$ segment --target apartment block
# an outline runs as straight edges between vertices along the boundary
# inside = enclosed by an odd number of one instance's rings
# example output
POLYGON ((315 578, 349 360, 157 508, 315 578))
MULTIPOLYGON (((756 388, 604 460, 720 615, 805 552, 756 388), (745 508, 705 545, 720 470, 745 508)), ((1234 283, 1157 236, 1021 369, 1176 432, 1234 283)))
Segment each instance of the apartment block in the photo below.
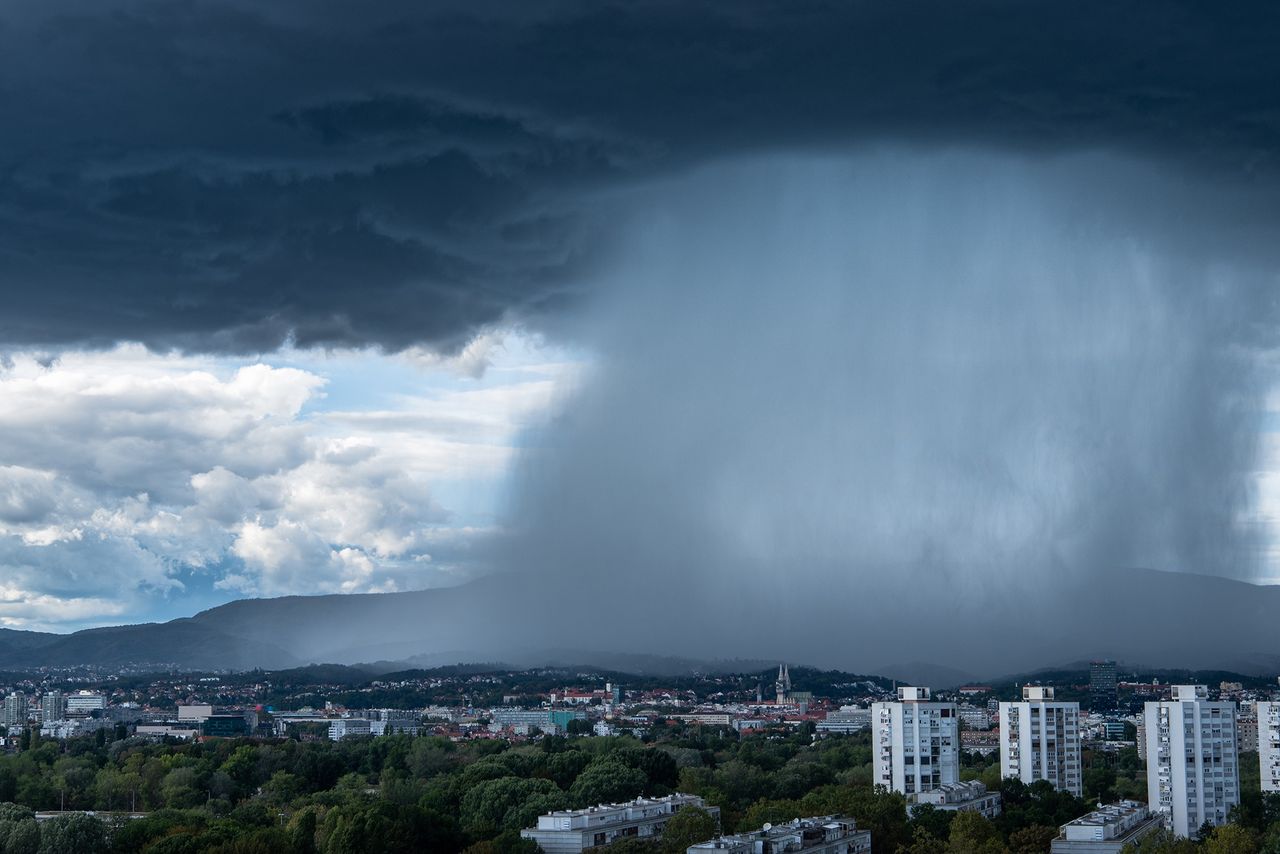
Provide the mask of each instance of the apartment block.
MULTIPOLYGON (((1280 702, 1259 702, 1255 704, 1257 733, 1256 748, 1258 752, 1261 769, 1261 788, 1263 792, 1280 792, 1280 702)), ((1245 742, 1242 735, 1240 740, 1241 750, 1250 750, 1256 745, 1245 742)))
POLYGON ((1170 701, 1146 702, 1144 712, 1148 781, 1148 801, 1152 810, 1162 813, 1166 824, 1179 836, 1194 837, 1205 822, 1217 827, 1225 823, 1230 809, 1240 802, 1235 703, 1228 701, 1210 701, 1204 685, 1173 686, 1170 701))
POLYGON ((874 783, 909 796, 959 782, 959 735, 956 703, 932 702, 930 689, 921 687, 899 687, 897 702, 880 702, 872 704, 874 783))
POLYGON ((1082 795, 1081 742, 1079 720, 1079 704, 1075 702, 1055 702, 1053 687, 1024 686, 1022 702, 1001 702, 999 710, 1000 732, 1000 759, 1002 776, 1016 778, 1029 785, 1040 780, 1047 780, 1058 790, 1066 791, 1078 797, 1082 795))

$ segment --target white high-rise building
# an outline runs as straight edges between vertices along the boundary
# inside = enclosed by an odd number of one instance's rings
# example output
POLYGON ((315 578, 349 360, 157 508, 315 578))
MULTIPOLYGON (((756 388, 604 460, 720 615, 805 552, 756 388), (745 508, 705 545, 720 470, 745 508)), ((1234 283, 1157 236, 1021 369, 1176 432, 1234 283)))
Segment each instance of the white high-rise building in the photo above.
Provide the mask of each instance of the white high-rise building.
POLYGON ((20 729, 26 725, 28 720, 28 706, 27 699, 24 693, 15 691, 5 696, 3 707, 2 722, 4 726, 10 730, 20 729))
POLYGON ((47 690, 41 695, 40 704, 42 722, 60 721, 66 719, 66 699, 60 690, 47 690))
POLYGON ((898 702, 880 702, 872 704, 872 721, 875 757, 874 783, 909 796, 959 782, 959 743, 957 705, 949 702, 931 702, 929 688, 899 687, 898 702))
POLYGON ((1000 764, 1002 777, 1016 777, 1028 785, 1039 780, 1047 780, 1056 788, 1080 797, 1082 792, 1081 744, 1079 726, 1079 704, 1075 702, 1055 702, 1053 687, 1023 686, 1023 702, 1001 702, 999 706, 1000 741, 1000 764))
POLYGON ((1169 827, 1179 836, 1194 838, 1205 821, 1214 826, 1223 825, 1231 808, 1240 802, 1235 706, 1231 701, 1208 701, 1206 686, 1196 685, 1172 686, 1172 700, 1146 703, 1144 715, 1148 777, 1148 801, 1152 810, 1162 812, 1169 827))
MULTIPOLYGON (((1257 733, 1257 745, 1261 774, 1261 788, 1263 792, 1280 792, 1280 702, 1257 702, 1256 707, 1257 733)), ((1242 740, 1240 749, 1247 751, 1254 746, 1242 740)))

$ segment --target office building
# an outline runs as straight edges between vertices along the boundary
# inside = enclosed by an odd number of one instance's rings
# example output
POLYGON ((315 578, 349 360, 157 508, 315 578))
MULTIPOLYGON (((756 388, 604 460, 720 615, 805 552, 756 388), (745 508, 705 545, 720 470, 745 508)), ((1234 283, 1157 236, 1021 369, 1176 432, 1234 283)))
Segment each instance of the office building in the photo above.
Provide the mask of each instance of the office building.
POLYGON ((899 687, 897 702, 876 702, 872 706, 874 769, 873 783, 910 796, 959 781, 959 737, 956 704, 948 702, 930 702, 930 689, 918 687, 899 687))
POLYGON ((332 720, 329 726, 328 736, 330 740, 337 741, 350 737, 371 735, 371 723, 368 719, 360 718, 342 718, 332 720))
POLYGON ((204 718, 199 723, 199 728, 202 736, 207 737, 232 738, 247 736, 250 728, 244 714, 214 714, 204 718))
POLYGON ((701 797, 678 793, 663 798, 639 798, 627 803, 601 805, 584 809, 556 811, 539 816, 535 827, 521 830, 521 837, 535 841, 546 854, 579 854, 583 851, 626 839, 657 841, 667 822, 681 808, 692 807, 704 809, 719 820, 719 807, 707 806, 701 797))
POLYGON ((80 691, 66 697, 66 714, 70 716, 85 716, 90 715, 94 712, 103 710, 106 706, 106 698, 103 694, 86 691, 80 691))
POLYGON ((1206 686, 1173 686, 1171 700, 1146 703, 1144 712, 1148 782, 1148 802, 1152 810, 1162 812, 1165 823, 1179 836, 1195 837, 1204 822, 1216 826, 1224 824, 1230 811, 1240 801, 1235 713, 1235 703, 1228 701, 1208 701, 1206 686))
POLYGON ((1029 785, 1039 780, 1047 780, 1058 790, 1066 791, 1077 797, 1082 795, 1081 743, 1079 725, 1079 704, 1075 702, 1055 702, 1053 687, 1023 686, 1023 702, 1001 702, 999 709, 1001 773, 1003 777, 1014 777, 1029 785))
POLYGON ((952 812, 975 812, 987 818, 992 819, 1000 815, 1002 808, 1001 795, 997 792, 990 792, 982 782, 976 780, 942 785, 930 791, 914 794, 908 806, 909 815, 914 816, 919 806, 927 804, 938 810, 952 812))
POLYGON ((26 695, 21 692, 13 692, 5 696, 3 710, 3 725, 10 730, 21 729, 28 723, 28 705, 26 695))
POLYGON ((1280 792, 1280 702, 1259 702, 1255 704, 1257 735, 1256 743, 1251 744, 1243 739, 1243 734, 1239 741, 1241 750, 1247 751, 1256 747, 1258 752, 1261 771, 1261 788, 1264 793, 1280 792))
POLYGON ((829 816, 796 819, 785 824, 765 825, 759 830, 721 837, 692 845, 686 850, 686 854, 712 854, 717 851, 726 854, 772 854, 776 852, 811 854, 863 854, 871 849, 871 831, 858 830, 853 817, 829 816))
POLYGON ((1051 842, 1051 854, 1118 854, 1127 845, 1135 845, 1144 837, 1162 826, 1161 816, 1150 812, 1147 805, 1134 801, 1122 801, 1097 810, 1061 826, 1059 835, 1051 842))
POLYGON ((181 722, 191 722, 198 724, 214 715, 214 709, 212 705, 206 704, 197 704, 193 705, 177 705, 177 720, 181 722))
POLYGON ((1116 661, 1102 660, 1090 662, 1090 708, 1095 711, 1105 711, 1113 709, 1118 705, 1118 695, 1116 661))
POLYGON ((57 690, 48 690, 41 695, 40 704, 42 722, 52 722, 66 720, 66 696, 57 690))

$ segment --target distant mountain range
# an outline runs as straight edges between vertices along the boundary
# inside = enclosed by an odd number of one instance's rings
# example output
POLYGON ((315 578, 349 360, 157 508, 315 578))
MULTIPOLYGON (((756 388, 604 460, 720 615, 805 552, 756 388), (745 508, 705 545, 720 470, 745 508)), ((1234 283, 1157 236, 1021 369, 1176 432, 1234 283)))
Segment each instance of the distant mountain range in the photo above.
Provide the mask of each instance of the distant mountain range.
POLYGON ((830 627, 831 647, 816 654, 789 642, 789 626, 758 627, 744 617, 741 638, 720 637, 734 615, 709 624, 703 641, 681 639, 675 651, 656 616, 641 635, 614 634, 599 630, 600 621, 573 631, 574 614, 556 611, 556 593, 518 576, 491 576, 455 587, 403 593, 308 596, 240 600, 171 622, 89 629, 65 635, 0 629, 0 669, 82 665, 172 665, 184 669, 281 669, 313 663, 382 663, 386 670, 492 660, 523 668, 548 664, 588 664, 624 672, 670 674, 700 670, 756 671, 778 661, 750 653, 775 648, 793 661, 872 672, 938 686, 1104 657, 1157 667, 1225 670, 1254 675, 1280 674, 1280 588, 1205 576, 1133 570, 1114 573, 1105 586, 1082 588, 1073 596, 1028 605, 1022 623, 1013 616, 965 617, 966 634, 983 643, 967 651, 965 637, 936 648, 936 656, 909 650, 911 664, 887 664, 899 644, 888 642, 883 650, 864 640, 847 648, 837 643, 848 627, 830 627), (1008 650, 995 659, 981 650, 1002 645, 1008 650), (653 650, 655 654, 605 652, 621 648, 653 650), (741 645, 747 655, 731 654, 741 645))

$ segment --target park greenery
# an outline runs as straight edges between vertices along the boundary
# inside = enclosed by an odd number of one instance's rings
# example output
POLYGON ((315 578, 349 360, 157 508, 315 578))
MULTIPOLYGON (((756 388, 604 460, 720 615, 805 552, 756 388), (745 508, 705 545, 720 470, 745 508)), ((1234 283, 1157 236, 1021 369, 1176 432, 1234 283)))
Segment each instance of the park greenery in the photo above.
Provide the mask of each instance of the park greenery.
MULTIPOLYGON (((744 831, 809 815, 850 815, 873 834, 873 854, 1046 854, 1059 825, 1088 811, 1095 801, 1135 795, 1144 786, 1141 765, 1132 751, 1087 757, 1086 800, 1056 791, 1047 784, 1000 780, 994 759, 965 753, 963 777, 982 780, 1003 794, 1004 812, 994 820, 922 807, 909 819, 904 797, 872 786, 870 739, 866 733, 817 739, 807 729, 740 736, 729 728, 663 725, 652 736, 636 737, 546 736, 520 744, 498 739, 450 740, 442 737, 396 735, 335 741, 288 739, 215 739, 193 743, 101 735, 59 742, 27 737, 22 751, 0 758, 0 848, 3 854, 142 852, 149 854, 343 854, 359 852, 467 852, 471 854, 535 854, 537 847, 518 835, 544 812, 682 791, 700 796, 720 810, 720 826, 703 810, 686 809, 672 818, 660 842, 629 840, 610 846, 608 854, 674 854, 719 832, 744 831), (66 811, 52 819, 37 822, 35 812, 66 811)), ((1262 798, 1255 785, 1231 823, 1196 843, 1159 837, 1148 846, 1154 854, 1280 854, 1280 800, 1262 798)))

